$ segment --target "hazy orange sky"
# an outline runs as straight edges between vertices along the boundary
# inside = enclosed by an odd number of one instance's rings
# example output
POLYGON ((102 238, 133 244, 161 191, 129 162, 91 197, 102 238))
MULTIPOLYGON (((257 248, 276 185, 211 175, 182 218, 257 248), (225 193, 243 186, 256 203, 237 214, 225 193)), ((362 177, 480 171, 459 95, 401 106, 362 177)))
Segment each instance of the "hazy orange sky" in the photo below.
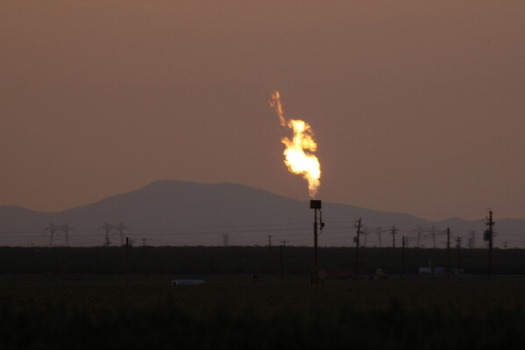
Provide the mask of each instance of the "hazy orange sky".
POLYGON ((0 203, 47 211, 64 210, 142 187, 155 180, 168 179, 202 182, 234 182, 303 200, 309 199, 305 180, 288 172, 283 162, 278 119, 268 103, 272 90, 281 90, 286 116, 303 118, 313 126, 323 173, 318 198, 385 211, 403 212, 434 220, 456 216, 468 219, 482 219, 492 207, 496 218, 525 218, 525 1, 181 1, 97 0, 75 1, 5 0, 0 3, 0 54, 1 142, 0 203))

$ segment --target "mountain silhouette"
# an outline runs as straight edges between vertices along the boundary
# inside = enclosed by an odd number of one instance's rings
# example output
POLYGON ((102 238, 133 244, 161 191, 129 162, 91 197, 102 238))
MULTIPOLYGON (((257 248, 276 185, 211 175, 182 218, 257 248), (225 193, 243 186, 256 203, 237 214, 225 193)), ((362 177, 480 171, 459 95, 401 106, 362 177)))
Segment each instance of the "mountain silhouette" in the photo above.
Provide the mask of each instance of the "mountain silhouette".
MULTIPOLYGON (((107 224, 111 245, 120 245, 125 237, 130 237, 136 245, 255 245, 278 244, 285 239, 289 245, 311 245, 313 238, 313 210, 309 208, 309 201, 300 201, 241 185, 229 183, 206 184, 168 180, 160 180, 134 191, 110 197, 94 203, 59 212, 39 212, 13 206, 0 206, 0 245, 30 246, 50 246, 50 224, 57 226, 53 236, 53 246, 66 244, 65 231, 60 227, 67 224, 74 229, 68 232, 70 246, 95 246, 104 244, 107 224)), ((355 233, 354 222, 361 217, 365 233, 362 237, 361 245, 392 247, 395 239, 400 247, 401 236, 409 237, 409 247, 418 244, 425 247, 444 247, 444 230, 449 226, 454 237, 463 237, 466 243, 468 238, 476 237, 476 247, 483 247, 482 234, 485 228, 483 220, 469 221, 453 218, 440 222, 433 222, 402 213, 387 213, 345 204, 323 202, 322 218, 326 225, 319 237, 319 245, 324 246, 352 246, 355 233), (390 233, 393 225, 397 228, 397 235, 394 239, 390 233)), ((504 228, 496 241, 508 242, 509 247, 520 245, 520 233, 524 232, 525 220, 510 219, 497 222, 496 229, 504 228)))

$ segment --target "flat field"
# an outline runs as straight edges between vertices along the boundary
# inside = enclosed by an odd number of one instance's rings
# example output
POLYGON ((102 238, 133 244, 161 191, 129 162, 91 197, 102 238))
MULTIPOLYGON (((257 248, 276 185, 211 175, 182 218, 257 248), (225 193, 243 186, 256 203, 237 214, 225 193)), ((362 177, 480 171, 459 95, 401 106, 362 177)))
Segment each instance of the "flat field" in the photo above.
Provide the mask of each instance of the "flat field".
POLYGON ((3 274, 0 278, 0 349, 175 349, 337 349, 341 348, 390 349, 521 349, 525 343, 525 276, 495 276, 489 281, 486 276, 423 277, 407 275, 405 279, 366 280, 331 280, 321 285, 311 285, 307 275, 290 275, 282 279, 275 275, 261 275, 255 282, 250 275, 214 275, 176 276, 180 278, 202 278, 207 283, 203 286, 170 286, 172 275, 131 275, 126 279, 123 275, 3 274))

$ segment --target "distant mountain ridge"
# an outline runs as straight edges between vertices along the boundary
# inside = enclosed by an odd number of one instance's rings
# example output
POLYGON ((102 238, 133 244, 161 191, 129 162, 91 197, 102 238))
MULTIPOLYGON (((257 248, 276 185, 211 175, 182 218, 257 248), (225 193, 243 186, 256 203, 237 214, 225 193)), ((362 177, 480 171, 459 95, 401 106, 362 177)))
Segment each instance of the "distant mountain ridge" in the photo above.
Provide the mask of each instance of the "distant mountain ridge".
MULTIPOLYGON (((285 240, 292 245, 311 245, 312 239, 313 212, 309 207, 309 201, 300 201, 241 185, 229 183, 206 184, 168 180, 160 180, 134 191, 109 197, 94 203, 59 212, 47 213, 11 206, 0 206, 0 245, 47 246, 50 242, 50 223, 59 226, 53 236, 53 245, 65 245, 65 232, 59 228, 66 223, 75 230, 69 232, 71 246, 95 246, 104 244, 106 232, 102 227, 106 223, 112 225, 108 235, 113 245, 120 245, 121 237, 128 236, 138 245, 264 245, 285 240), (117 224, 122 224, 122 233, 117 228, 117 224)), ((323 220, 327 223, 319 238, 320 246, 352 246, 355 233, 354 222, 361 217, 365 230, 361 243, 370 246, 392 246, 393 240, 390 230, 393 225, 399 230, 396 238, 398 247, 402 236, 409 237, 409 246, 443 247, 444 238, 442 232, 449 226, 454 237, 463 237, 466 248, 468 239, 474 238, 473 244, 477 247, 483 247, 482 234, 485 228, 482 220, 470 221, 454 218, 439 222, 435 222, 400 213, 387 213, 344 204, 323 202, 323 220)), ((509 219, 497 221, 496 228, 500 234, 496 239, 496 246, 503 246, 505 241, 509 247, 523 246, 525 220, 509 219)))

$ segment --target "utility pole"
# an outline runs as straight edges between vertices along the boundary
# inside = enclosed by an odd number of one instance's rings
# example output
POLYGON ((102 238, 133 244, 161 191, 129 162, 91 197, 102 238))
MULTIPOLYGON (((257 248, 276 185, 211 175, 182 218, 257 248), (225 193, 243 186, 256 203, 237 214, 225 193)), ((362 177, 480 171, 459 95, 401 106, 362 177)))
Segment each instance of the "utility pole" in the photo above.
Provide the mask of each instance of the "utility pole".
POLYGON ((227 234, 223 234, 223 243, 224 247, 227 247, 229 244, 229 235, 227 234))
POLYGON ((361 228, 362 228, 361 222, 362 222, 361 218, 359 218, 354 225, 355 228, 357 228, 356 234, 357 234, 355 238, 354 236, 354 242, 356 247, 355 252, 355 273, 357 276, 358 272, 358 253, 360 241, 361 228))
POLYGON ((129 237, 126 237, 125 250, 125 266, 126 264, 125 271, 125 276, 126 284, 128 284, 129 280, 129 241, 129 237))
POLYGON ((489 217, 486 218, 486 222, 485 223, 488 227, 489 228, 485 231, 484 236, 485 241, 488 241, 489 247, 488 268, 488 278, 491 279, 492 277, 492 259, 493 239, 494 232, 493 231, 493 227, 495 224, 493 220, 492 211, 493 210, 489 210, 489 217))
POLYGON ((402 263, 401 276, 404 276, 405 272, 405 248, 408 243, 408 237, 402 236, 402 263))
POLYGON ((313 273, 313 280, 314 284, 318 284, 319 282, 319 272, 318 251, 318 227, 317 214, 318 208, 314 209, 314 225, 313 229, 314 237, 314 252, 313 273))
POLYGON ((324 226, 324 222, 322 220, 322 212, 321 210, 322 204, 321 200, 310 200, 310 208, 314 210, 314 222, 313 226, 314 240, 314 250, 313 271, 312 280, 313 284, 319 284, 319 274, 318 251, 318 227, 322 230, 324 226), (318 211, 319 213, 319 223, 318 220, 318 211))
POLYGON ((268 245, 271 249, 272 245, 272 235, 268 235, 268 245))
POLYGON ((391 231, 392 236, 393 248, 395 248, 396 247, 395 236, 397 233, 398 229, 394 226, 392 226, 391 231))
POLYGON ((450 265, 450 228, 447 227, 446 231, 447 235, 447 272, 447 276, 449 280, 450 278, 450 274, 451 270, 450 265))
POLYGON ((397 228, 394 226, 392 226, 390 232, 392 236, 392 257, 393 261, 392 270, 397 266, 396 249, 396 242, 395 238, 397 233, 397 228))
POLYGON ((462 264, 461 255, 461 247, 462 237, 457 237, 456 240, 456 245, 458 257, 458 274, 461 269, 462 264))

